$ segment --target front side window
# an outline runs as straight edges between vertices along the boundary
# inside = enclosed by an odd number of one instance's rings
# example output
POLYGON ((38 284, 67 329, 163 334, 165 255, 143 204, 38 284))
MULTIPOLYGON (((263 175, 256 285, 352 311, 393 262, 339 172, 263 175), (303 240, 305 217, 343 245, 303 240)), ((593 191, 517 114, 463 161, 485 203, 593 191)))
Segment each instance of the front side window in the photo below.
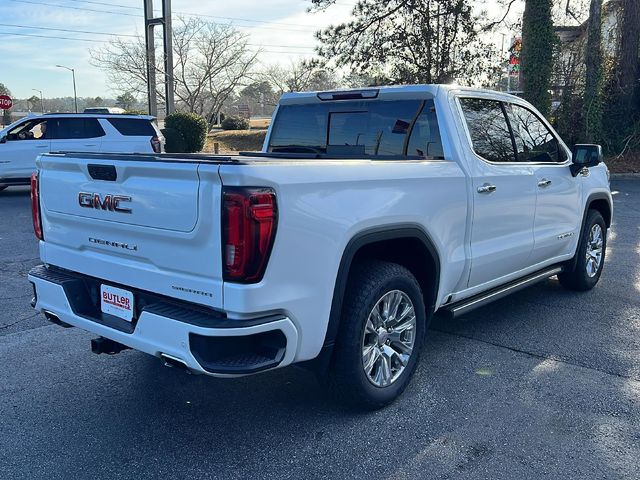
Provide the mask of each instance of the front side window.
POLYGON ((276 153, 301 153, 354 156, 392 156, 396 157, 413 156, 427 157, 431 155, 441 156, 441 145, 433 101, 409 100, 397 101, 345 101, 281 106, 278 112, 269 143, 269 151, 276 153), (421 113, 426 104, 428 113, 423 117, 421 113))
POLYGON ((567 158, 566 153, 556 138, 546 126, 533 112, 519 105, 512 104, 506 107, 514 136, 517 153, 517 158, 519 162, 550 162, 563 163, 567 158))
POLYGON ((515 162, 516 158, 511 135, 501 102, 497 101, 477 98, 461 98, 460 102, 469 131, 474 151, 486 160, 493 162, 515 162))
POLYGON ((7 141, 26 140, 43 140, 47 139, 47 120, 30 120, 32 121, 27 121, 16 126, 7 133, 7 141))

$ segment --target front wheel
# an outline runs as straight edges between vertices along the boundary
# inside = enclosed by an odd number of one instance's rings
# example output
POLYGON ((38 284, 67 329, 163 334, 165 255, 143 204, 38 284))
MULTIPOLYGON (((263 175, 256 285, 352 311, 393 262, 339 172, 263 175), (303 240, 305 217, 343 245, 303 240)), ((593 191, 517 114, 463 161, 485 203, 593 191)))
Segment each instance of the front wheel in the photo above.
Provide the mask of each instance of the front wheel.
POLYGON ((409 270, 397 264, 379 261, 367 261, 355 266, 347 287, 342 317, 335 345, 332 362, 328 373, 329 385, 339 400, 349 404, 370 409, 381 408, 396 399, 406 388, 415 370, 424 341, 426 325, 426 313, 422 293, 418 282, 409 270))
POLYGON ((607 228, 603 217, 597 210, 589 210, 587 217, 584 230, 578 244, 574 268, 566 271, 558 275, 558 279, 563 286, 571 290, 584 291, 592 289, 598 282, 602 272, 604 264, 606 251, 606 239, 607 228))

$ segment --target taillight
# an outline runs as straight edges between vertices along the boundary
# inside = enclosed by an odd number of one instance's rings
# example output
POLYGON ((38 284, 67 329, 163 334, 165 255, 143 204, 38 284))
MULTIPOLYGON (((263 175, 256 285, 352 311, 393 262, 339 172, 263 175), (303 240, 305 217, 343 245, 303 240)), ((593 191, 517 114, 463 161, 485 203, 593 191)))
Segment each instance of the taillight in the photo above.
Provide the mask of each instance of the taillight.
POLYGON ((152 148, 155 153, 161 153, 161 142, 159 138, 160 137, 155 136, 153 137, 152 137, 150 141, 151 145, 152 148))
POLYGON ((44 240, 43 235, 40 209, 39 190, 38 172, 34 172, 31 176, 31 205, 33 225, 35 236, 40 240, 44 240))
POLYGON ((260 281, 263 277, 274 241, 277 223, 277 208, 275 192, 269 188, 254 188, 224 187, 223 192, 222 220, 223 242, 224 280, 241 283, 255 283, 260 281))

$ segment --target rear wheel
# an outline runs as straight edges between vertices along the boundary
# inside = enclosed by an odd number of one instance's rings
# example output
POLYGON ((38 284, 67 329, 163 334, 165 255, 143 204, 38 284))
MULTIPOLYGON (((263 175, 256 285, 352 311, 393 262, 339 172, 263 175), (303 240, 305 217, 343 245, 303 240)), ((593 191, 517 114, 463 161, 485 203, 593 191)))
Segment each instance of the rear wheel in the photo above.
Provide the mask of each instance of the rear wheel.
POLYGON ((419 284, 410 271, 400 265, 378 261, 368 261, 354 267, 346 292, 342 317, 328 376, 330 386, 339 400, 349 404, 372 409, 383 407, 397 398, 407 386, 415 370, 424 340, 426 325, 425 307, 419 284))
POLYGON ((605 221, 600 212, 593 210, 589 210, 586 221, 584 230, 578 244, 576 255, 575 265, 573 269, 562 273, 558 275, 558 279, 563 286, 569 289, 581 291, 586 291, 592 289, 598 282, 602 272, 605 260, 606 246, 606 235, 607 229, 605 221))

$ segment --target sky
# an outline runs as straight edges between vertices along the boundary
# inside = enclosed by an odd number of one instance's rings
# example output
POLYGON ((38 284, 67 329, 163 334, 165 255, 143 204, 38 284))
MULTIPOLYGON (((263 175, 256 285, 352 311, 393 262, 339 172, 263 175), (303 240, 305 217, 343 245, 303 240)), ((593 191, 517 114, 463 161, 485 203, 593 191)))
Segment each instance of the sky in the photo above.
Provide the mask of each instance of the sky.
MULTIPOLYGON (((73 92, 71 72, 55 66, 59 64, 75 69, 78 97, 113 97, 115 93, 108 84, 104 73, 91 64, 90 48, 95 48, 116 35, 135 35, 144 33, 143 0, 0 0, 0 83, 4 83, 16 98, 26 98, 38 93, 34 89, 42 90, 45 98, 71 96, 73 92), (92 33, 66 32, 61 30, 81 30, 92 33)), ((173 0, 172 5, 174 16, 187 14, 203 16, 213 21, 232 24, 250 35, 250 44, 264 51, 259 60, 265 65, 278 63, 286 65, 297 59, 311 56, 317 43, 313 34, 317 29, 348 20, 354 0, 340 0, 323 13, 306 13, 311 0, 173 0)), ((494 14, 499 11, 495 0, 477 1, 494 14)), ((155 8, 161 8, 161 0, 155 0, 155 8)))

